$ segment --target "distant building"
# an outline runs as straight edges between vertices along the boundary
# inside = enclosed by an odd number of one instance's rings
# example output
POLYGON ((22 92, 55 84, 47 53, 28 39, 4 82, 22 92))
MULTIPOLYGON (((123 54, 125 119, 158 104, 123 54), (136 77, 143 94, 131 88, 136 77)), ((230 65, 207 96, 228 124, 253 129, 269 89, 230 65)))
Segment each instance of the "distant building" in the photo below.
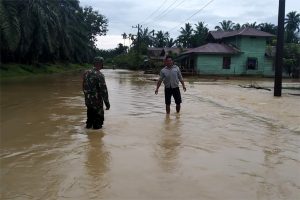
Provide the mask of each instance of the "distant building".
POLYGON ((163 61, 166 56, 169 55, 174 55, 175 57, 179 55, 183 52, 188 50, 189 49, 175 48, 174 47, 168 48, 159 48, 149 47, 147 53, 148 51, 148 58, 152 60, 153 61, 163 61))
POLYGON ((194 71, 198 74, 217 75, 253 75, 274 76, 274 63, 273 65, 274 50, 267 50, 266 45, 266 39, 275 36, 271 34, 251 28, 243 28, 243 29, 232 31, 210 31, 207 40, 209 43, 199 47, 191 49, 180 54, 176 59, 181 65, 183 69, 194 71))

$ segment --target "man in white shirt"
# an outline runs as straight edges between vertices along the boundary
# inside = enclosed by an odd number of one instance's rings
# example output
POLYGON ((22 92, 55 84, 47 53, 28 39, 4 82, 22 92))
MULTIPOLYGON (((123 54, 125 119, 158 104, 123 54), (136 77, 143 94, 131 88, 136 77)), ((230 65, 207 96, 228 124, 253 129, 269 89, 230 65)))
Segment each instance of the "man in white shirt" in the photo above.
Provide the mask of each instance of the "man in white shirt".
POLYGON ((182 86, 185 93, 186 89, 182 76, 181 72, 178 66, 174 65, 173 62, 172 57, 168 55, 165 59, 164 62, 165 66, 160 72, 160 77, 157 83, 157 87, 155 91, 156 95, 160 86, 162 82, 164 82, 165 88, 165 95, 166 113, 169 114, 170 112, 171 97, 173 96, 174 99, 176 104, 176 109, 177 113, 179 113, 181 108, 180 104, 182 103, 181 96, 179 88, 179 82, 181 82, 182 86))

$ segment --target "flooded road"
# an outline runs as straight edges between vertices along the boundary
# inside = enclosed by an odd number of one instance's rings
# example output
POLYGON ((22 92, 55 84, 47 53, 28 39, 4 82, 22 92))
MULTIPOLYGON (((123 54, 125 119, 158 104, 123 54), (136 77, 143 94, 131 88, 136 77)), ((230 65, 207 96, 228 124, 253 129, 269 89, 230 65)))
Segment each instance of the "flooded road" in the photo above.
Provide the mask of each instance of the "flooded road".
MULTIPOLYGON (((273 98, 273 91, 260 90, 238 87, 252 82, 248 80, 208 80, 192 78, 186 78, 187 91, 182 94, 183 101, 181 113, 176 115, 174 103, 171 107, 171 115, 165 115, 163 87, 160 88, 158 95, 154 95, 156 83, 153 79, 157 76, 122 70, 104 70, 108 87, 111 109, 105 112, 105 122, 102 130, 85 130, 86 110, 81 89, 81 78, 79 73, 30 78, 14 81, 1 82, 1 150, 0 154, 1 174, 1 199, 117 199, 124 200, 160 199, 247 200, 269 200, 284 199, 295 200, 300 198, 300 98, 286 90, 281 98, 273 98)), ((273 87, 273 83, 271 79, 255 81, 262 86, 273 87)), ((290 84, 299 87, 299 82, 290 84)))

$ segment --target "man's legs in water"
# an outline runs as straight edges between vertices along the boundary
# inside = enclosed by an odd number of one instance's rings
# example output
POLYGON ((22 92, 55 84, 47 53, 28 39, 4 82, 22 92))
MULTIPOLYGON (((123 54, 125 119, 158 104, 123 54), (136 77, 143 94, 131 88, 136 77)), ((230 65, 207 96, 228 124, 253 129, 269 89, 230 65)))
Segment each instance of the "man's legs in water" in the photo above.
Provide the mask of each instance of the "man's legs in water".
POLYGON ((95 115, 94 117, 94 109, 92 108, 87 108, 87 116, 86 127, 87 129, 92 128, 94 119, 95 115))
POLYGON ((95 116, 93 124, 93 129, 101 129, 103 124, 104 118, 104 112, 103 108, 101 109, 95 110, 95 116))
POLYGON ((170 105, 167 105, 166 103, 166 114, 170 114, 170 105))
POLYGON ((180 111, 181 105, 180 104, 176 104, 176 110, 178 114, 180 111))

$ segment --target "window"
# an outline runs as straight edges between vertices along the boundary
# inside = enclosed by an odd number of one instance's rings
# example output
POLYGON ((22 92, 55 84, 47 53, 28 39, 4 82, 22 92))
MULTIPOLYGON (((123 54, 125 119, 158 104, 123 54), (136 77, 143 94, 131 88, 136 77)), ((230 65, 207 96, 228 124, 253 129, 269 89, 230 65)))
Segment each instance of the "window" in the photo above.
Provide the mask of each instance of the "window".
POLYGON ((230 69, 231 61, 231 57, 223 57, 223 69, 230 69))
POLYGON ((257 58, 248 58, 247 63, 247 69, 250 70, 256 70, 257 69, 258 61, 257 63, 257 58))

